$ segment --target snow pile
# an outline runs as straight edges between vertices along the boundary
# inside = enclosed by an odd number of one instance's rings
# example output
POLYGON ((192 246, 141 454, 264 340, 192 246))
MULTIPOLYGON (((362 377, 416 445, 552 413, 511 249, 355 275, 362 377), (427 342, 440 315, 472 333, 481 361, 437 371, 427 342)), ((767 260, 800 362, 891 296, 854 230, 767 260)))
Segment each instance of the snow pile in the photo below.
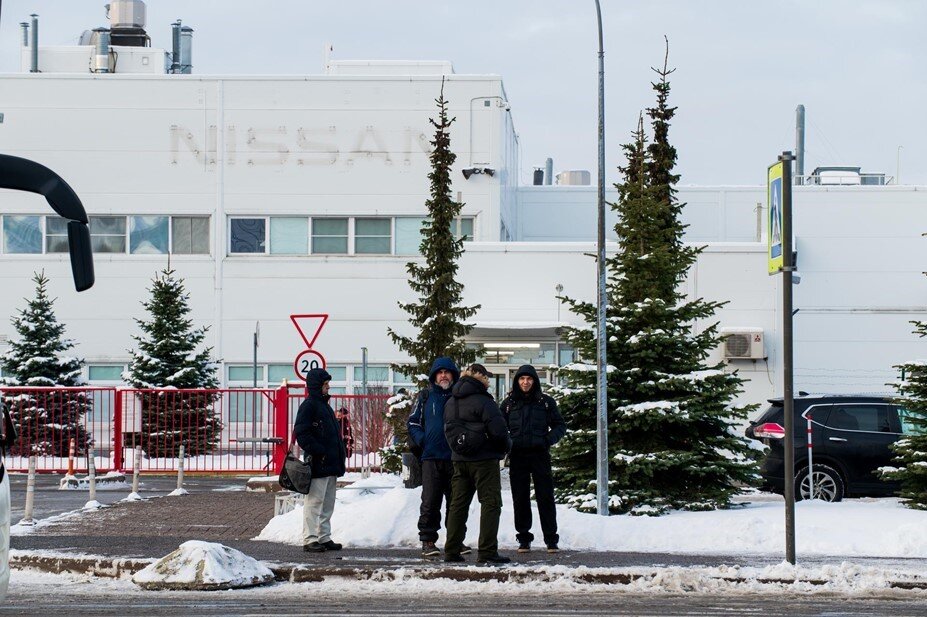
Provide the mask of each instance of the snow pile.
MULTIPOLYGON (((583 550, 689 553, 717 555, 782 555, 784 550, 784 505, 779 496, 755 495, 752 502, 732 510, 700 512, 673 512, 662 517, 632 516, 600 517, 557 506, 561 549, 583 550)), ((849 499, 839 503, 799 502, 796 506, 796 545, 799 555, 881 557, 927 557, 927 512, 904 508, 896 498, 881 499, 849 499)), ((336 506, 332 521, 334 539, 350 547, 370 547, 385 546, 413 547, 419 544, 417 524, 422 489, 409 490, 401 487, 401 478, 389 475, 375 475, 338 492, 336 506)), ((300 504, 292 511, 273 518, 256 539, 298 545, 302 543, 302 508, 300 504)), ((500 523, 500 546, 508 551, 516 548, 511 494, 503 489, 503 511, 500 523)), ((475 498, 470 511, 466 543, 476 545, 479 529, 479 504, 475 498)))
POLYGON ((132 578, 133 582, 146 589, 214 590, 247 587, 264 584, 273 580, 274 575, 266 566, 239 551, 220 544, 200 541, 186 541, 176 550, 160 560, 137 572, 132 578))

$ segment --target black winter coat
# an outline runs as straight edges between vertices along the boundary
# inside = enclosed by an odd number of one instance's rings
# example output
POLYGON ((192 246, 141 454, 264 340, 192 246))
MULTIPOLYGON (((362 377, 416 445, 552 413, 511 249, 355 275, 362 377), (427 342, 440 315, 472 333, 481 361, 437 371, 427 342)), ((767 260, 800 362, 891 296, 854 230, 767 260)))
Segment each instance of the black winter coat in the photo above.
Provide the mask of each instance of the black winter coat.
POLYGON ((566 432, 566 425, 554 399, 542 393, 538 376, 534 368, 529 365, 523 365, 516 373, 511 392, 502 404, 501 411, 506 421, 511 439, 513 453, 526 450, 548 449, 562 438, 566 432), (533 388, 527 393, 523 393, 518 384, 518 378, 523 375, 533 376, 533 388))
POLYGON ((445 420, 458 419, 471 429, 484 432, 488 441, 476 452, 466 456, 452 451, 452 461, 469 462, 493 459, 500 460, 504 458, 511 445, 507 428, 498 406, 492 396, 488 393, 486 385, 477 379, 466 374, 452 387, 452 397, 445 406, 445 420))
POLYGON ((306 455, 312 458, 312 477, 339 477, 345 474, 345 465, 346 451, 339 424, 332 408, 328 403, 329 397, 321 392, 321 382, 313 383, 311 370, 306 380, 310 395, 300 405, 294 425, 294 433, 297 441, 306 455))

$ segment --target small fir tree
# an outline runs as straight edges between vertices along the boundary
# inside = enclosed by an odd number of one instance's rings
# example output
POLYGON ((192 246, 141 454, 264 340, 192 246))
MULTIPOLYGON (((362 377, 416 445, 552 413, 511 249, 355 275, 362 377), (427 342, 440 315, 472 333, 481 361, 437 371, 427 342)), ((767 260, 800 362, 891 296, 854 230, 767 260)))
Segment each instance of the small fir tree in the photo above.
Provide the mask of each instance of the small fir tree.
MULTIPOLYGON (((913 509, 927 510, 927 360, 913 360, 900 365, 903 379, 895 385, 901 398, 896 402, 903 408, 902 417, 904 437, 892 445, 899 468, 887 467, 880 469, 882 478, 901 482, 901 497, 905 505, 913 509)), ((922 338, 927 336, 927 322, 912 322, 915 326, 915 334, 922 338)))
MULTIPOLYGON (((622 147, 629 163, 620 169, 624 181, 617 185, 619 202, 611 205, 620 218, 615 228, 620 251, 608 260, 608 288, 607 331, 609 436, 609 509, 615 513, 660 514, 669 509, 712 509, 730 506, 732 497, 757 481, 757 454, 736 429, 753 407, 736 407, 731 402, 741 391, 742 379, 723 370, 723 364, 707 365, 707 357, 721 342, 716 323, 706 323, 724 303, 688 298, 679 290, 701 250, 683 244, 682 207, 676 198, 675 149, 668 140, 668 130, 676 109, 668 106, 670 72, 665 63, 654 86, 658 104, 647 110, 653 132, 653 142, 648 144, 641 119, 632 143, 622 147)), ((595 508, 595 372, 590 365, 573 364, 561 371, 567 386, 555 389, 572 430, 553 453, 560 483, 559 498, 582 510, 595 508)), ((590 329, 568 329, 566 336, 584 358, 595 358, 596 305, 564 298, 569 307, 594 326, 590 329)))
POLYGON ((189 296, 181 279, 168 267, 153 279, 149 300, 142 303, 150 316, 148 321, 135 319, 143 334, 134 337, 138 348, 129 352, 131 356, 130 366, 123 378, 135 388, 159 390, 141 393, 141 445, 149 457, 173 457, 178 455, 180 446, 184 444, 186 456, 204 455, 212 451, 219 441, 223 425, 213 405, 217 398, 216 393, 190 391, 216 389, 219 383, 216 373, 216 362, 210 358, 212 349, 208 347, 199 350, 209 327, 194 328, 190 317, 189 296))
MULTIPOLYGON (((57 321, 54 311, 54 300, 48 297, 47 280, 43 272, 34 274, 36 289, 35 298, 27 301, 27 306, 11 319, 19 338, 11 342, 9 350, 0 358, 6 385, 36 388, 57 387, 74 387, 82 384, 81 374, 84 361, 69 354, 75 345, 72 340, 64 338, 65 326, 57 321)), ((77 453, 84 453, 90 442, 84 423, 84 416, 92 410, 92 399, 83 391, 44 390, 27 392, 5 392, 3 399, 19 432, 19 438, 11 453, 18 455, 40 454, 64 457, 68 455, 70 439, 74 439, 77 453)))

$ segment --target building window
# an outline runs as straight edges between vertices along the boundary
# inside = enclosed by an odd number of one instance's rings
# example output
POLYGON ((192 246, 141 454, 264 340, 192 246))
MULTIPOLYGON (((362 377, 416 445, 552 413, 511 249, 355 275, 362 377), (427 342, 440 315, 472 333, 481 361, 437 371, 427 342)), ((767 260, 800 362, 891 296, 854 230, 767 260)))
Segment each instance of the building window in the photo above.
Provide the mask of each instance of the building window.
POLYGON ((11 254, 42 254, 42 236, 39 216, 16 216, 4 215, 3 220, 3 244, 5 252, 11 254))
POLYGON ((356 218, 355 223, 355 254, 391 254, 391 218, 356 218))
POLYGON ((348 218, 312 218, 312 254, 348 254, 348 218))
POLYGON ((472 241, 474 238, 474 219, 471 217, 459 217, 452 223, 452 227, 456 239, 462 238, 466 241, 472 241))
POLYGON ((129 225, 130 253, 135 254, 164 254, 168 252, 169 233, 168 216, 131 216, 129 225))
POLYGON ((88 382, 95 383, 106 382, 112 384, 122 383, 122 375, 126 368, 125 365, 88 365, 88 382))
POLYGON ((46 253, 67 253, 69 250, 67 231, 67 220, 59 217, 50 217, 45 217, 46 236, 45 241, 46 253))
MULTIPOLYGON (((255 378, 255 368, 252 364, 245 366, 228 366, 228 382, 247 382, 253 385, 255 378)), ((257 367, 257 382, 260 386, 264 381, 264 366, 260 364, 257 367)))
POLYGON ((306 255, 308 251, 308 219, 304 217, 271 217, 270 222, 270 253, 286 255, 306 255))
POLYGON ((400 255, 418 255, 422 238, 421 230, 423 224, 426 219, 423 217, 397 217, 395 220, 395 254, 400 255))
POLYGON ((90 218, 90 233, 92 250, 96 253, 126 253, 126 218, 113 216, 96 216, 90 218))
POLYGON ((209 217, 172 217, 172 252, 178 254, 209 254, 209 217))
POLYGON ((265 239, 266 229, 266 220, 262 218, 235 218, 230 220, 230 252, 234 254, 243 254, 264 253, 266 245, 265 239))

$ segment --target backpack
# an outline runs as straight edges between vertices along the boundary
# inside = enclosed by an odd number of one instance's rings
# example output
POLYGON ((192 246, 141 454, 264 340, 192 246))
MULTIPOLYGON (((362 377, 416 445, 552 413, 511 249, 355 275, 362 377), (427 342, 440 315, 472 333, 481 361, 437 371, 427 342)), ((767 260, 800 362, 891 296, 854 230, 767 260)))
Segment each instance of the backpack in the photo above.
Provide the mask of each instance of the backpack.
POLYGON ((454 453, 464 456, 472 455, 483 449, 487 442, 488 438, 482 425, 477 429, 473 427, 473 423, 467 423, 460 419, 458 405, 456 399, 451 399, 445 409, 445 433, 449 446, 454 453), (453 403, 453 410, 449 417, 448 410, 453 403))
MULTIPOLYGON (((426 388, 418 393, 415 405, 421 409, 421 425, 424 430, 425 423, 425 406, 428 400, 430 392, 430 388, 426 388)), ((416 458, 421 459, 423 452, 423 448, 416 443, 412 438, 411 434, 407 434, 407 445, 409 450, 416 458)))

